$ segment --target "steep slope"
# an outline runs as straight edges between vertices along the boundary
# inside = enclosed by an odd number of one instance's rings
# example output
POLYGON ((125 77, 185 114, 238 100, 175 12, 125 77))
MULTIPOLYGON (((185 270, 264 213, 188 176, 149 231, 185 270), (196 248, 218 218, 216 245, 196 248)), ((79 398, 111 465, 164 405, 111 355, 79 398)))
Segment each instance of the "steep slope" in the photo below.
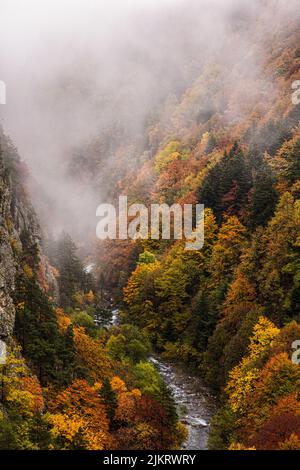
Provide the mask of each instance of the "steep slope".
MULTIPOLYGON (((16 278, 22 269, 26 267, 26 258, 32 247, 36 248, 43 262, 42 252, 40 244, 41 238, 41 230, 35 212, 28 199, 24 185, 26 178, 26 166, 20 160, 17 151, 10 140, 4 135, 2 129, 0 131, 0 198, 1 252, 0 275, 1 279, 0 310, 0 335, 2 339, 8 339, 12 337, 15 317, 15 310, 13 298, 16 282, 16 278)), ((45 265, 45 270, 49 282, 55 283, 54 277, 50 275, 50 271, 45 265)))
POLYGON ((299 367, 292 362, 292 343, 299 338, 299 264, 297 260, 299 248, 299 138, 300 106, 292 102, 292 83, 299 78, 299 28, 300 22, 299 11, 282 11, 278 2, 265 2, 266 10, 243 28, 243 19, 237 23, 230 40, 203 69, 201 74, 181 98, 170 107, 166 116, 150 129, 152 156, 138 175, 129 177, 123 188, 133 200, 149 202, 148 185, 150 168, 153 183, 150 202, 204 203, 206 207, 204 248, 198 252, 186 252, 182 242, 162 243, 144 241, 139 244, 148 256, 142 255, 124 290, 124 319, 135 323, 148 334, 156 348, 166 357, 187 362, 204 376, 207 382, 219 392, 225 403, 212 426, 210 448, 299 448, 299 367), (233 53, 230 62, 222 57, 237 44, 242 45, 237 54, 233 53))
POLYGON ((150 345, 145 336, 131 325, 109 328, 111 312, 107 308, 108 302, 102 302, 102 292, 97 292, 91 275, 87 273, 77 255, 75 244, 67 234, 63 234, 61 240, 44 242, 56 268, 51 266, 43 251, 41 230, 35 213, 29 201, 26 189, 27 171, 11 141, 1 131, 0 196, 1 257, 0 262, 1 283, 0 308, 0 339, 6 343, 7 349, 6 357, 1 357, 0 376, 0 449, 12 450, 45 449, 69 450, 80 449, 92 450, 115 449, 163 449, 180 447, 186 436, 186 431, 183 425, 179 422, 173 401, 167 388, 153 365, 147 361, 150 351, 150 345))

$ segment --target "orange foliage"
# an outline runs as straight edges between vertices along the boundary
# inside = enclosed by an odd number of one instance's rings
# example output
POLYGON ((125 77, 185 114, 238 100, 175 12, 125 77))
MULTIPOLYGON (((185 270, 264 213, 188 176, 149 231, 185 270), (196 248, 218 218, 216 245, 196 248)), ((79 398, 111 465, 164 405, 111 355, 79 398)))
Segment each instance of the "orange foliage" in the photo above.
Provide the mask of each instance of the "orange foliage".
POLYGON ((64 440, 64 448, 85 448, 91 450, 102 450, 108 448, 110 443, 109 431, 109 425, 105 409, 94 388, 92 388, 83 380, 76 380, 65 390, 56 396, 49 405, 51 412, 48 418, 53 427, 51 432, 54 438, 59 438, 64 440))
POLYGON ((94 381, 102 381, 104 377, 111 376, 112 370, 112 361, 101 343, 87 335, 83 327, 74 328, 74 342, 76 349, 78 353, 78 359, 82 362, 83 366, 88 368, 90 374, 94 381))
POLYGON ((300 415, 297 416, 291 413, 283 413, 283 414, 273 417, 261 427, 253 439, 251 439, 251 445, 253 445, 259 450, 275 450, 280 448, 294 450, 300 450, 300 415))
POLYGON ((133 422, 136 412, 137 404, 141 397, 141 393, 139 389, 133 389, 132 391, 128 391, 125 382, 121 379, 116 376, 112 378, 111 383, 112 388, 117 394, 118 402, 117 411, 116 409, 115 420, 123 422, 133 422))
POLYGON ((294 392, 282 397, 278 402, 270 411, 270 416, 274 416, 279 415, 286 413, 293 413, 299 415, 300 415, 300 392, 294 392))
POLYGON ((71 321, 69 317, 67 316, 62 308, 56 308, 55 311, 58 323, 59 328, 61 332, 65 333, 65 332, 70 324, 71 324, 71 321))
POLYGON ((240 319, 242 314, 245 315, 253 306, 256 299, 256 293, 255 286, 251 284, 244 274, 238 269, 236 277, 230 286, 224 304, 224 313, 226 317, 230 317, 240 319))
POLYGON ((21 378, 21 388, 25 391, 29 392, 31 394, 32 398, 33 410, 35 414, 39 412, 39 413, 43 411, 45 405, 44 404, 44 400, 41 386, 38 380, 35 376, 26 376, 21 378))

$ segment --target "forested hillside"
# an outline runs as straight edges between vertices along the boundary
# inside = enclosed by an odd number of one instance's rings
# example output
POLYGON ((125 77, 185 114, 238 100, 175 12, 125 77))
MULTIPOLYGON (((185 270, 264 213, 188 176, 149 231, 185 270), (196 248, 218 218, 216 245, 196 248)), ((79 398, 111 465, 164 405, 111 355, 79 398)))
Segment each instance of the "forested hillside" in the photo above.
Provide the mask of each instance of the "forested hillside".
MULTIPOLYGON (((207 385, 217 398, 218 410, 210 424, 208 448, 224 450, 263 449, 300 450, 300 367, 292 358, 292 343, 300 339, 300 106, 292 98, 292 84, 300 78, 300 10, 280 0, 257 0, 254 7, 236 8, 227 14, 224 29, 209 43, 211 24, 205 25, 206 10, 203 17, 203 41, 194 41, 186 34, 180 55, 187 49, 184 66, 172 56, 155 62, 148 99, 137 111, 138 93, 120 82, 120 95, 107 88, 95 99, 93 119, 109 111, 109 120, 100 130, 93 121, 92 137, 86 132, 63 150, 63 171, 54 157, 52 180, 59 179, 52 200, 50 196, 2 129, 0 135, 0 338, 7 346, 7 359, 0 367, 0 449, 96 450, 115 449, 182 449, 188 433, 180 419, 171 393, 150 358, 153 353, 165 361, 181 363, 207 385), (187 251, 184 240, 96 240, 95 233, 96 219, 85 221, 103 197, 117 205, 119 195, 127 195, 130 203, 205 204, 205 240, 202 250, 187 251), (72 196, 77 211, 72 232, 69 236, 72 196), (118 307, 118 321, 112 321, 112 309, 118 307), (129 100, 121 101, 128 90, 129 100), (60 198, 61 206, 52 203, 60 198)), ((192 18, 201 13, 194 2, 184 8, 184 31, 195 26, 192 18)), ((168 14, 161 23, 155 45, 166 44, 168 14)), ((77 86, 73 77, 60 84, 59 93, 77 86)), ((40 151, 46 160, 55 152, 49 142, 40 151)), ((130 57, 144 62, 143 43, 130 57)), ((55 119, 49 120, 46 134, 55 128, 55 119)), ((81 127, 89 127, 82 113, 81 127)), ((48 101, 48 84, 43 91, 48 101)), ((89 96, 90 90, 87 85, 83 94, 89 96)), ((45 164, 43 179, 49 169, 45 164)), ((174 17, 182 17, 179 9, 174 17)))
MULTIPOLYGON (((183 242, 174 243, 149 241, 142 242, 140 248, 147 256, 142 255, 124 288, 123 320, 133 323, 146 332, 155 348, 165 358, 182 361, 195 368, 220 395, 222 405, 212 424, 209 445, 213 449, 299 449, 300 430, 299 399, 300 369, 291 361, 292 343, 300 337, 299 232, 300 107, 291 103, 292 83, 299 78, 300 68, 299 43, 299 17, 277 15, 275 3, 269 2, 274 8, 271 33, 266 18, 261 17, 253 24, 237 23, 234 41, 244 34, 244 25, 252 36, 251 48, 245 56, 232 58, 231 68, 222 63, 222 50, 216 59, 206 63, 201 74, 184 94, 164 111, 163 118, 149 128, 148 136, 152 155, 137 174, 133 174, 124 184, 124 194, 127 190, 134 201, 138 201, 193 203, 205 203, 205 244, 202 250, 194 252, 185 251, 183 242), (251 75, 248 62, 254 58, 256 64, 251 75)), ((114 252, 112 262, 118 266, 118 255, 114 252)), ((122 268, 126 279, 126 264, 122 268)))
POLYGON ((0 448, 13 450, 38 449, 83 449, 94 450, 126 448, 133 449, 150 449, 179 448, 186 435, 185 428, 179 423, 172 398, 155 368, 147 360, 151 346, 144 334, 132 325, 125 325, 108 329, 107 324, 111 318, 107 300, 103 299, 92 275, 87 273, 77 255, 77 249, 69 235, 63 234, 57 241, 51 240, 41 243, 43 237, 34 211, 29 202, 26 185, 28 173, 25 165, 20 159, 14 146, 1 130, 1 255, 0 338, 7 344, 7 358, 0 366, 0 448))

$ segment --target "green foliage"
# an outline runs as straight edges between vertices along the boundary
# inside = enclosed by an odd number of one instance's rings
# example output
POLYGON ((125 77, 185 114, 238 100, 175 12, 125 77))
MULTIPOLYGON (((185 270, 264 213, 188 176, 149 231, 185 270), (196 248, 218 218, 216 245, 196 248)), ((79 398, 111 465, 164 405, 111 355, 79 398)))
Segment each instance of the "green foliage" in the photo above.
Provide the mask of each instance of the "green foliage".
POLYGON ((148 251, 145 251, 139 255, 139 259, 138 264, 150 264, 155 262, 156 260, 156 258, 154 254, 148 251))
POLYGON ((73 342, 73 334, 71 329, 68 329, 65 334, 60 333, 55 312, 47 297, 38 285, 35 278, 29 279, 24 276, 19 277, 17 287, 15 293, 15 301, 17 306, 15 326, 15 335, 22 348, 22 353, 32 366, 40 381, 44 385, 50 382, 55 382, 59 384, 66 384, 74 377, 75 363, 75 350, 73 342))
POLYGON ((261 129, 252 136, 252 142, 258 147, 261 152, 267 151, 269 154, 274 156, 276 152, 282 145, 290 136, 290 131, 283 119, 278 119, 275 121, 274 119, 270 119, 263 125, 261 129))
MULTIPOLYGON (((49 241, 47 253, 57 271, 60 296, 59 304, 68 311, 58 319, 39 279, 39 243, 29 224, 21 222, 27 191, 21 183, 25 169, 14 146, 0 129, 0 166, 4 193, 8 187, 10 211, 1 228, 1 243, 9 233, 9 248, 19 268, 14 297, 16 311, 15 334, 27 363, 17 354, 1 372, 0 448, 12 449, 83 448, 107 448, 111 445, 159 449, 163 446, 180 445, 177 414, 171 395, 153 364, 146 362, 151 349, 150 342, 166 356, 192 364, 221 396, 222 404, 211 425, 209 443, 211 449, 277 448, 295 449, 300 447, 299 414, 299 367, 290 360, 291 345, 300 335, 300 169, 299 106, 290 107, 290 83, 299 67, 294 63, 299 59, 297 29, 284 24, 276 29, 273 21, 272 54, 265 50, 263 78, 243 75, 244 65, 237 60, 232 67, 203 63, 199 77, 193 76, 199 64, 185 64, 184 81, 190 85, 185 94, 178 82, 178 97, 158 112, 160 119, 152 123, 148 136, 139 136, 137 146, 121 125, 113 126, 95 143, 76 153, 69 174, 87 175, 99 186, 97 167, 103 170, 102 153, 118 154, 119 167, 112 186, 128 190, 130 199, 151 202, 200 202, 206 205, 204 248, 195 252, 186 252, 183 242, 149 242, 111 251, 111 257, 102 266, 98 285, 101 301, 106 297, 108 287, 118 287, 118 301, 124 285, 125 312, 121 317, 127 324, 96 332, 93 318, 106 327, 111 313, 99 301, 92 276, 86 273, 70 236, 64 233, 57 242, 49 241), (126 171, 129 148, 143 154, 131 175, 126 171), (265 89, 266 77, 273 80, 274 97, 270 99, 265 89), (53 407, 54 415, 46 413, 40 384, 46 388, 47 409, 53 407), (116 270, 119 281, 109 282, 116 270), (142 148, 148 137, 151 144, 142 148), (85 150, 91 152, 90 158, 85 157, 85 150), (100 432, 94 433, 100 421, 100 432), (76 381, 77 376, 89 380, 76 381), (244 86, 231 87, 233 82, 244 86)), ((260 34, 253 34, 255 45, 250 51, 251 57, 264 48, 260 38, 265 36, 260 19, 255 18, 260 34)), ((234 24, 234 41, 245 24, 240 18, 234 24)), ((104 171, 105 187, 113 183, 104 171)))
POLYGON ((77 248, 70 236, 66 233, 62 233, 61 237, 56 241, 52 240, 48 240, 47 253, 52 263, 57 269, 59 273, 58 281, 60 297, 60 305, 64 308, 76 306, 76 294, 81 291, 84 293, 88 293, 94 287, 91 275, 84 271, 82 264, 77 255, 77 248))
POLYGON ((105 406, 108 419, 109 419, 110 425, 112 427, 116 411, 118 405, 117 394, 112 388, 110 381, 108 377, 105 377, 103 381, 102 386, 100 390, 99 395, 103 402, 105 406))
POLYGON ((110 336, 107 343, 107 348, 112 357, 118 360, 128 360, 134 363, 146 360, 150 352, 150 343, 146 337, 136 326, 125 324, 118 328, 114 328, 113 332, 110 336))
POLYGON ((232 410, 228 407, 222 407, 216 414, 212 420, 211 425, 208 442, 208 448, 211 450, 227 450, 231 443, 235 438, 235 434, 238 428, 236 420, 236 416, 232 410))
POLYGON ((169 423, 171 427, 175 428, 178 422, 178 415, 177 413, 175 401, 172 394, 170 390, 167 386, 163 380, 160 385, 160 389, 158 394, 155 395, 157 400, 161 405, 165 412, 169 423))
POLYGON ((247 199, 247 194, 251 188, 252 182, 250 163, 245 157, 244 153, 236 143, 232 148, 229 153, 225 152, 223 158, 211 168, 204 180, 198 192, 198 200, 207 207, 212 208, 216 217, 218 222, 220 222, 224 214, 233 215, 239 215, 247 199))
POLYGON ((278 201, 278 194, 274 187, 274 178, 269 168, 262 165, 258 170, 254 179, 252 198, 251 217, 251 224, 252 228, 256 228, 256 227, 261 225, 265 226, 273 215, 275 210, 276 205, 278 201))
POLYGON ((148 362, 140 362, 134 366, 133 372, 137 382, 137 384, 142 393, 151 395, 155 396, 160 393, 162 385, 162 380, 157 370, 154 365, 148 362))
POLYGON ((7 450, 18 450, 22 449, 22 448, 18 434, 19 434, 18 429, 19 423, 10 420, 2 416, 0 420, 0 448, 7 450))
POLYGON ((206 154, 210 154, 215 148, 217 144, 217 142, 214 136, 210 134, 208 140, 205 150, 205 151, 206 154))
POLYGON ((93 318, 87 312, 83 311, 77 312, 75 310, 75 312, 71 314, 71 320, 73 325, 75 326, 84 327, 86 331, 90 336, 94 336, 96 331, 96 327, 93 318))
POLYGON ((170 162, 180 158, 180 142, 176 141, 170 141, 166 146, 160 153, 156 156, 155 167, 158 172, 160 172, 166 168, 170 162))

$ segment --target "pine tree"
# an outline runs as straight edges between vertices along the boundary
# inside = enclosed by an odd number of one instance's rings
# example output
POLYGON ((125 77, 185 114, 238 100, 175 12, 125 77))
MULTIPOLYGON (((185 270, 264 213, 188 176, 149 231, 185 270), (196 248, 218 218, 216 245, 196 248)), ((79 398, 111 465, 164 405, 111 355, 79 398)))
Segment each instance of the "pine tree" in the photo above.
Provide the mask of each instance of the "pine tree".
POLYGON ((177 414, 175 402, 172 393, 164 381, 163 380, 160 386, 160 391, 156 398, 158 402, 162 407, 163 408, 167 418, 169 425, 174 428, 175 427, 178 420, 178 414, 177 414))
POLYGON ((252 185, 250 166, 242 151, 237 143, 235 143, 229 153, 225 152, 223 158, 210 170, 201 187, 198 194, 198 198, 199 202, 212 209, 217 217, 217 221, 220 222, 225 214, 230 215, 238 215, 244 204, 247 198, 247 195, 252 185))
POLYGON ((108 377, 105 377, 103 381, 102 386, 100 390, 99 395, 102 400, 103 404, 105 405, 107 416, 109 420, 110 424, 110 427, 113 427, 114 423, 114 419, 116 411, 118 404, 117 394, 116 393, 112 388, 110 381, 108 377))
POLYGON ((76 351, 74 341, 74 336, 73 327, 71 323, 67 328, 62 338, 61 345, 62 345, 61 350, 59 356, 62 362, 60 382, 64 385, 69 385, 71 381, 75 379, 79 375, 79 372, 76 361, 76 351))
POLYGON ((28 279, 23 276, 18 280, 15 296, 15 302, 17 306, 15 326, 15 335, 22 347, 23 355, 29 360, 41 383, 44 385, 51 381, 57 381, 57 371, 59 367, 60 361, 59 357, 62 338, 58 328, 57 320, 53 309, 46 296, 37 283, 35 279, 28 279))
POLYGON ((205 150, 205 151, 206 154, 210 154, 215 148, 217 144, 216 140, 214 136, 210 134, 209 137, 205 150))
POLYGON ((291 150, 287 155, 288 167, 286 171, 286 176, 288 180, 291 184, 297 181, 299 181, 300 177, 300 138, 295 141, 295 142, 291 150))
POLYGON ((60 305, 65 308, 73 306, 74 302, 74 296, 76 292, 81 291, 87 293, 94 288, 92 275, 84 271, 82 264, 77 254, 77 248, 71 237, 67 233, 63 232, 61 236, 57 242, 51 243, 49 255, 52 263, 59 270, 59 277, 58 279, 60 295, 60 305))
POLYGON ((251 226, 253 229, 259 226, 265 226, 273 215, 278 201, 278 194, 274 187, 274 179, 271 171, 265 164, 258 169, 254 181, 253 193, 252 197, 251 218, 251 226))

